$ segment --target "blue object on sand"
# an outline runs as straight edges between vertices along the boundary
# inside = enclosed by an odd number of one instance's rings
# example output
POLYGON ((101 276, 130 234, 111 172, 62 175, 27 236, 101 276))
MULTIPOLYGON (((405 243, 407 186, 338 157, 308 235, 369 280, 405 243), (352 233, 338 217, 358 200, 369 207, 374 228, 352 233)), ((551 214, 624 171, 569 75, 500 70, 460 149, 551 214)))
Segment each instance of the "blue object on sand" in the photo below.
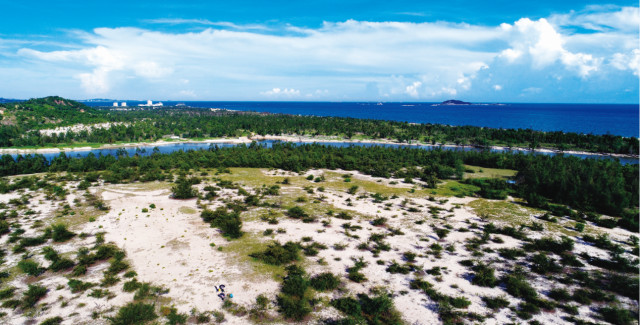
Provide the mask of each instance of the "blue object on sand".
POLYGON ((229 294, 229 298, 233 298, 233 294, 229 294))

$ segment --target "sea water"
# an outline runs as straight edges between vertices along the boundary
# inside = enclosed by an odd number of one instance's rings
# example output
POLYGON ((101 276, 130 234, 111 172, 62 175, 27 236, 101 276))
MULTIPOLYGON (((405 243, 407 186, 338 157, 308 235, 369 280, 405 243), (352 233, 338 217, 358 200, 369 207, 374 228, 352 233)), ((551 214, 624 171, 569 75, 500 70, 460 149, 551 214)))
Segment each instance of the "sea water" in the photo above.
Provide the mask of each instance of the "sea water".
MULTIPOLYGON (((175 105, 179 103, 194 107, 216 108, 236 110, 305 115, 345 117, 399 121, 414 123, 428 123, 460 126, 467 125, 483 127, 517 129, 530 129, 542 131, 559 131, 601 135, 608 134, 632 137, 639 137, 639 106, 634 104, 523 104, 519 103, 505 104, 482 104, 472 105, 438 106, 433 103, 390 103, 346 102, 215 102, 211 101, 193 102, 165 102, 165 106, 175 105)), ((92 106, 111 106, 112 102, 87 102, 92 106)), ((128 101, 129 105, 133 106, 143 102, 128 101)))

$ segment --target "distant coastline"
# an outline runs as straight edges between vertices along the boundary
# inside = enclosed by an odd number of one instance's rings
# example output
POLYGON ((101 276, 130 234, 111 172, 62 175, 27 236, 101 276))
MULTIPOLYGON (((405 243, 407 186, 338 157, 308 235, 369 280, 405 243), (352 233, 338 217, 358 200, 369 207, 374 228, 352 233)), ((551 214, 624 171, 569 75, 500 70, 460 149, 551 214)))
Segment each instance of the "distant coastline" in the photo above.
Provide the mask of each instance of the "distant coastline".
MULTIPOLYGON (((640 137, 638 126, 640 119, 638 112, 638 105, 616 104, 569 104, 475 103, 468 105, 431 106, 438 103, 414 102, 383 102, 382 106, 374 102, 224 102, 219 101, 183 102, 163 101, 165 108, 180 103, 196 108, 217 108, 230 110, 285 114, 341 117, 382 120, 426 124, 436 124, 456 126, 472 126, 499 129, 529 129, 547 132, 557 131, 599 135, 610 134, 636 138, 640 137)), ((104 103, 86 103, 91 106, 112 106, 112 102, 104 103)), ((127 103, 131 105, 137 105, 136 101, 127 103)))

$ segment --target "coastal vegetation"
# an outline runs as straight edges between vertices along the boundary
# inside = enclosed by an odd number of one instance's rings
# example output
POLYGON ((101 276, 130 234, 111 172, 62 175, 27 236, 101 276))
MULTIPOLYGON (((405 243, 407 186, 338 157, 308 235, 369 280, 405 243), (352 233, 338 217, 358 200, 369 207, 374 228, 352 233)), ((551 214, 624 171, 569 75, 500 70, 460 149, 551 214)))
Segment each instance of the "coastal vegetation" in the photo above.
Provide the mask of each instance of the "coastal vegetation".
MULTIPOLYGON (((464 172, 464 164, 493 168, 516 169, 515 183, 508 187, 504 180, 474 179, 466 181, 478 188, 475 194, 488 198, 504 198, 506 194, 516 195, 524 199, 532 206, 547 209, 558 214, 570 215, 578 221, 586 219, 605 223, 597 214, 583 215, 572 210, 613 215, 622 218, 610 221, 628 229, 637 229, 638 225, 638 185, 639 165, 623 165, 617 162, 608 160, 583 159, 571 157, 482 152, 471 152, 436 150, 429 151, 404 148, 399 149, 379 147, 330 147, 317 144, 301 145, 283 143, 267 148, 255 144, 226 148, 213 147, 208 150, 177 152, 165 155, 157 154, 149 156, 98 156, 90 155, 84 158, 71 158, 62 153, 50 162, 40 155, 28 155, 15 158, 5 154, 0 159, 0 176, 46 172, 100 172, 103 180, 111 183, 158 180, 166 179, 166 173, 174 169, 185 171, 191 169, 241 167, 276 168, 297 172, 313 168, 356 170, 373 176, 423 179, 427 189, 441 180, 461 180, 464 172), (573 209, 563 208, 566 204, 573 209)), ((189 180, 179 178, 173 190, 181 197, 192 197, 189 180)), ((293 218, 307 219, 306 214, 300 207, 294 207, 287 213, 293 218)), ((4 182, 0 182, 0 192, 21 185, 4 182)), ((24 187, 38 185, 25 182, 24 187)))
POLYGON ((31 148, 131 142, 156 141, 168 136, 174 136, 186 139, 196 139, 258 135, 333 136, 345 139, 389 139, 402 143, 419 142, 429 144, 469 145, 483 148, 495 146, 533 148, 549 148, 563 151, 567 150, 636 155, 640 152, 638 139, 618 136, 536 131, 528 129, 498 129, 469 126, 452 126, 433 124, 420 124, 378 120, 332 117, 301 116, 244 112, 216 111, 194 108, 162 108, 151 110, 114 111, 107 108, 93 108, 77 102, 58 97, 48 97, 21 102, 0 104, 0 108, 4 111, 0 128, 0 148, 23 147, 31 148), (108 124, 100 127, 87 127, 100 123, 108 124), (86 126, 77 129, 69 128, 75 125, 86 126), (54 128, 49 132, 42 131, 54 128))
MULTIPOLYGON (((0 156, 0 321, 6 323, 96 323, 131 324, 155 322, 172 324, 217 322, 254 323, 314 322, 327 324, 482 323, 512 323, 637 324, 639 256, 638 221, 638 165, 623 165, 616 161, 524 154, 375 147, 339 147, 277 143, 270 148, 256 144, 163 154, 74 157, 64 154, 47 161, 42 155, 0 156)), ((67 107, 71 115, 96 111, 96 121, 114 112, 94 110, 56 98, 57 103, 41 101, 37 110, 46 116, 59 105, 67 107)), ((237 114, 232 119, 272 118, 255 114, 237 114)))

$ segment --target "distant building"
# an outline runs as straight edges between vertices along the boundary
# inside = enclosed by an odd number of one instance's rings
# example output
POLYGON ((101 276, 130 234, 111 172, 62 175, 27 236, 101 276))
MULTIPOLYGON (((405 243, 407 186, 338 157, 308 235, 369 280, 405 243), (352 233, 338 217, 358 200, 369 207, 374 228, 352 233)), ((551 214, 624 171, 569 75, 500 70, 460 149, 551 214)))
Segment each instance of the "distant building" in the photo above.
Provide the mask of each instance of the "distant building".
POLYGON ((118 102, 114 102, 113 105, 114 107, 118 107, 118 102))
POLYGON ((122 107, 126 107, 127 105, 127 103, 126 102, 122 102, 121 105, 122 107))
POLYGON ((159 102, 155 104, 150 100, 148 100, 146 104, 140 104, 137 106, 144 107, 158 107, 163 106, 163 103, 161 102, 159 102))

